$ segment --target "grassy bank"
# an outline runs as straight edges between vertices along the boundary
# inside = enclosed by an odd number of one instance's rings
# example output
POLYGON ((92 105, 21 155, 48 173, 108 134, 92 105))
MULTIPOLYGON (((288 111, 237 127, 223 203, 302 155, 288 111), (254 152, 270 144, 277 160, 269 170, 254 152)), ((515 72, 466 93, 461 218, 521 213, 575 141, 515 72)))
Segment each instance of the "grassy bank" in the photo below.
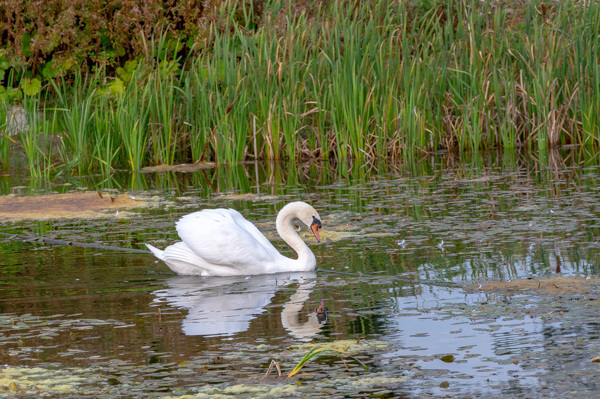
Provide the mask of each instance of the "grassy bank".
POLYGON ((30 97, 21 86, 3 94, 0 115, 4 118, 16 101, 26 108, 29 128, 11 136, 6 124, 0 139, 0 155, 5 165, 17 143, 25 152, 34 173, 70 170, 83 174, 99 170, 107 173, 116 168, 138 170, 147 165, 203 161, 229 163, 257 159, 286 159, 293 161, 303 158, 344 159, 411 158, 415 153, 442 150, 462 151, 527 146, 542 151, 561 144, 597 145, 600 136, 597 125, 600 109, 599 53, 600 5, 579 3, 431 1, 332 2, 311 13, 300 12, 285 2, 265 2, 260 25, 256 26, 254 8, 231 2, 224 3, 207 39, 185 60, 178 56, 179 45, 164 34, 147 43, 147 56, 124 65, 115 76, 108 76, 101 67, 95 74, 52 81, 30 97))

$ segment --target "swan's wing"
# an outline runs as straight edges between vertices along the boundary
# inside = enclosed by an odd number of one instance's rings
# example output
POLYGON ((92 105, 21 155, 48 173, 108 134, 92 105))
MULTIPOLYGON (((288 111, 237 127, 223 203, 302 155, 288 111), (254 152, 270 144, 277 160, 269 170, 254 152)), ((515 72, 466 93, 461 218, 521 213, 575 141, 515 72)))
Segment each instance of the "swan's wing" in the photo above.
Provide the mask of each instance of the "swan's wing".
POLYGON ((233 209, 228 209, 229 214, 238 225, 242 227, 266 248, 272 251, 278 252, 277 250, 258 228, 252 223, 246 219, 237 211, 233 209))
POLYGON ((231 209, 212 209, 196 212, 182 217, 176 225, 178 233, 182 240, 193 252, 206 261, 215 265, 238 267, 260 266, 275 259, 279 256, 278 252, 255 226, 244 218, 239 212, 231 209))

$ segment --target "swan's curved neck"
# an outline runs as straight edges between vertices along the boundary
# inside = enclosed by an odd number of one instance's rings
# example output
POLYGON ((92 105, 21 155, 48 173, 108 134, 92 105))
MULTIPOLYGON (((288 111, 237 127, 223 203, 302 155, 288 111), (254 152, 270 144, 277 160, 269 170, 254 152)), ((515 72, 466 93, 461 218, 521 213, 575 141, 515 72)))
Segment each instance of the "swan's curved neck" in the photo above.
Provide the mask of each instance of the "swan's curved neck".
POLYGON ((293 225, 293 220, 296 216, 296 210, 292 207, 286 206, 277 214, 276 225, 277 231, 284 241, 297 252, 298 256, 297 260, 289 259, 289 260, 294 263, 294 271, 309 271, 314 269, 316 265, 316 258, 310 249, 298 234, 293 225))

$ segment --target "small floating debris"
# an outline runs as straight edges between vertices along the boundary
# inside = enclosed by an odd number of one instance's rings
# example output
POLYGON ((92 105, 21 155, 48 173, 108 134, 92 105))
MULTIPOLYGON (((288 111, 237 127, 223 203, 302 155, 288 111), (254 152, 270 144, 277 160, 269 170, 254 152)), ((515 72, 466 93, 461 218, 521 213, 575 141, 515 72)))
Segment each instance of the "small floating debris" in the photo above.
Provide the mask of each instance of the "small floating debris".
POLYGON ((453 355, 446 355, 442 357, 441 356, 440 360, 446 363, 450 363, 454 362, 455 358, 453 355))

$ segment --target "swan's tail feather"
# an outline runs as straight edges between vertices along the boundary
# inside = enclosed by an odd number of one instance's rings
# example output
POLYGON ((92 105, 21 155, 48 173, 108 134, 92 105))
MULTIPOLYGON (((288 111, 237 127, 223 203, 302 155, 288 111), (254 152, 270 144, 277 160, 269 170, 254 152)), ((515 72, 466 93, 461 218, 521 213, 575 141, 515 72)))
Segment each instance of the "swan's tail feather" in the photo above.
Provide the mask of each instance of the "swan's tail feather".
POLYGON ((151 252, 158 258, 167 264, 170 269, 175 272, 182 275, 208 275, 207 271, 201 266, 206 263, 206 262, 192 251, 184 242, 178 242, 167 247, 164 251, 156 248, 149 244, 145 244, 151 252))
POLYGON ((164 251, 157 248, 147 243, 146 242, 146 247, 158 258, 162 260, 164 260, 163 253, 164 255, 164 251))
POLYGON ((199 264, 204 263, 203 259, 193 252, 184 242, 178 242, 174 244, 169 246, 163 251, 161 255, 163 260, 177 261, 189 263, 194 264, 199 264))
POLYGON ((210 264, 196 254, 183 242, 178 242, 169 246, 165 250, 161 250, 149 244, 145 244, 150 251, 159 259, 166 263, 171 270, 182 275, 199 275, 206 276, 213 275, 220 276, 239 275, 240 273, 234 269, 224 266, 210 264))

